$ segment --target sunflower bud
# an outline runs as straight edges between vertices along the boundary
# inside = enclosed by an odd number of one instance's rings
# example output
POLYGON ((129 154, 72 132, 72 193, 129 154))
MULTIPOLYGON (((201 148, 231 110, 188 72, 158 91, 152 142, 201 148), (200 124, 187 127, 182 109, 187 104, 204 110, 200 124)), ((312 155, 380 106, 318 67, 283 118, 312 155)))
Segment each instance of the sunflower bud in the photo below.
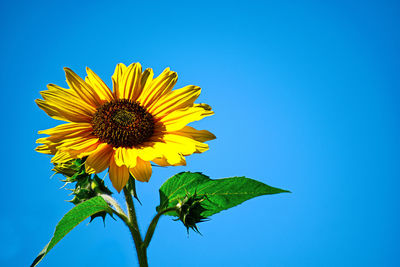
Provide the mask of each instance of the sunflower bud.
MULTIPOLYGON (((75 189, 72 189, 72 194, 74 195, 73 199, 69 201, 76 205, 94 197, 98 195, 105 194, 111 195, 112 193, 105 185, 103 180, 102 180, 96 175, 92 178, 90 174, 85 176, 80 176, 76 182, 75 189)), ((102 217, 104 222, 105 216, 108 214, 105 212, 100 212, 91 216, 91 221, 97 217, 102 217)))
POLYGON ((71 160, 66 162, 60 163, 55 163, 53 169, 52 169, 55 173, 64 175, 66 179, 62 181, 68 183, 77 181, 81 176, 85 176, 89 175, 85 172, 84 160, 80 159, 74 159, 76 160, 71 160))
POLYGON ((202 222, 209 220, 207 218, 201 215, 206 209, 202 203, 206 198, 206 196, 199 196, 195 193, 193 196, 186 195, 184 199, 179 200, 177 206, 178 210, 179 218, 185 226, 189 233, 189 228, 196 232, 200 234, 196 224, 202 222))
MULTIPOLYGON (((112 193, 105 185, 103 180, 100 179, 96 174, 92 176, 85 171, 85 159, 77 159, 57 164, 56 163, 53 169, 56 173, 63 174, 66 179, 62 181, 67 184, 76 182, 74 189, 68 189, 72 191, 73 199, 69 201, 75 205, 81 203, 101 194, 106 194, 111 195, 112 193)), ((104 221, 107 212, 100 212, 91 216, 91 221, 97 217, 102 217, 104 221)))
POLYGON ((91 175, 87 175, 84 177, 80 177, 76 182, 75 189, 72 189, 72 193, 74 197, 70 202, 75 203, 73 204, 78 204, 98 195, 102 194, 106 194, 111 195, 112 193, 105 185, 103 180, 101 180, 96 174, 92 179, 91 175))

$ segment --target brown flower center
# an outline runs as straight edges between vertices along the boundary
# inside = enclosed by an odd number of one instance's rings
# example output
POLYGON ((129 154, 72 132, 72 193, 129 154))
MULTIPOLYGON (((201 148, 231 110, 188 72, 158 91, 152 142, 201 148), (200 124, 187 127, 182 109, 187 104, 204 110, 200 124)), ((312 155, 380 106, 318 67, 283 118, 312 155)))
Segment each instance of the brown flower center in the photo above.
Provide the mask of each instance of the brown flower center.
POLYGON ((101 141, 117 147, 132 147, 137 146, 149 140, 149 138, 154 134, 154 121, 152 115, 136 102, 125 99, 119 99, 104 104, 98 108, 91 121, 93 128, 93 134, 97 136, 101 141))

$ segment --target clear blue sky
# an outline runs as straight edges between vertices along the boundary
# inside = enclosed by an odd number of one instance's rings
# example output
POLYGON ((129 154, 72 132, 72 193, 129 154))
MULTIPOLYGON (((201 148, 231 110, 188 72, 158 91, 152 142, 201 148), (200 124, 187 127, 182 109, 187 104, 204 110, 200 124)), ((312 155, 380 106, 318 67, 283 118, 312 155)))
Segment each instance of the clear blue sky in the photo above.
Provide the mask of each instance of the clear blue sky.
MULTIPOLYGON (((143 206, 138 209, 142 230, 155 214, 154 208, 158 203, 158 187, 169 177, 182 170, 202 171, 212 177, 246 176, 289 190, 294 193, 255 198, 233 209, 214 215, 211 221, 198 225, 203 236, 191 233, 189 238, 183 225, 166 217, 162 217, 148 252, 150 266, 398 266, 399 219, 400 155, 399 129, 400 9, 397 1, 198 1, 164 2, 146 1, 1 1, 0 6, 0 68, 2 124, 2 165, 0 232, 0 266, 27 266, 49 240, 58 221, 73 205, 64 201, 69 198, 57 176, 51 179, 49 157, 34 152, 37 131, 55 126, 58 122, 49 118, 33 103, 48 82, 66 86, 62 68, 67 65, 82 76, 87 65, 108 83, 117 63, 141 62, 144 67, 151 67, 158 73, 168 66, 179 73, 178 87, 193 83, 204 88, 199 101, 209 103, 217 114, 191 126, 211 130, 217 137, 206 153, 189 157, 187 167, 155 168, 150 183, 137 185, 143 206)), ((121 222, 107 218, 105 229, 100 219, 89 225, 85 222, 76 228, 49 253, 39 266, 136 266, 136 257, 128 231, 121 222)))

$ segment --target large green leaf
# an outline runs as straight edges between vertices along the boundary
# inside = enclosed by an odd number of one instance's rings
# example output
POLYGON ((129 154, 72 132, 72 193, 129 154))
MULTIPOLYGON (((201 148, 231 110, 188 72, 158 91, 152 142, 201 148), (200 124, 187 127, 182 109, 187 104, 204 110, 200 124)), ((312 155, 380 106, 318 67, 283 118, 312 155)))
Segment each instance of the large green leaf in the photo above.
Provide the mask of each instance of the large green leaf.
MULTIPOLYGON (((187 196, 191 196, 195 195, 199 197, 204 196, 204 200, 202 203, 205 209, 201 215, 207 217, 240 204, 247 200, 258 196, 288 192, 289 191, 269 186, 261 182, 244 177, 236 177, 213 180, 207 176, 200 173, 183 172, 176 175, 167 180, 159 189, 160 197, 160 204, 157 208, 157 212, 176 206, 179 200, 183 199, 187 196)), ((177 212, 168 212, 167 215, 177 216, 177 212)))
POLYGON ((34 261, 31 266, 32 267, 36 266, 51 249, 66 235, 76 226, 87 218, 99 212, 107 212, 112 214, 112 210, 107 203, 101 196, 97 196, 88 200, 77 205, 68 212, 64 216, 59 222, 56 227, 54 234, 51 240, 39 254, 34 261))

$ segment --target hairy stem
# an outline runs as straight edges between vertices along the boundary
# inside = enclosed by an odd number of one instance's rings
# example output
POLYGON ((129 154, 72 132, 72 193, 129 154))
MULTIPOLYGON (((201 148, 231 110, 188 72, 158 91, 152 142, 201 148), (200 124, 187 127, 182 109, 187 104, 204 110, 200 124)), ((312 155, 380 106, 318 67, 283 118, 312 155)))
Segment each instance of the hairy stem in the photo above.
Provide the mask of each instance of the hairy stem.
POLYGON ((175 211, 178 209, 175 207, 171 208, 169 208, 158 213, 157 214, 152 220, 148 228, 143 244, 146 248, 148 247, 157 225, 158 221, 162 215, 171 211, 175 211))
POLYGON ((119 204, 115 199, 110 196, 106 194, 102 194, 100 195, 109 205, 113 206, 112 207, 113 214, 117 215, 127 226, 129 223, 129 219, 128 217, 122 209, 119 204))
POLYGON ((109 195, 105 194, 101 194, 100 196, 109 204, 113 206, 116 211, 117 212, 126 216, 125 212, 122 209, 119 204, 114 198, 109 195))
POLYGON ((126 223, 131 233, 132 237, 134 241, 140 267, 148 267, 147 256, 146 246, 144 246, 140 233, 137 221, 135 209, 132 196, 128 190, 124 187, 123 189, 126 201, 128 212, 128 223, 126 223))

